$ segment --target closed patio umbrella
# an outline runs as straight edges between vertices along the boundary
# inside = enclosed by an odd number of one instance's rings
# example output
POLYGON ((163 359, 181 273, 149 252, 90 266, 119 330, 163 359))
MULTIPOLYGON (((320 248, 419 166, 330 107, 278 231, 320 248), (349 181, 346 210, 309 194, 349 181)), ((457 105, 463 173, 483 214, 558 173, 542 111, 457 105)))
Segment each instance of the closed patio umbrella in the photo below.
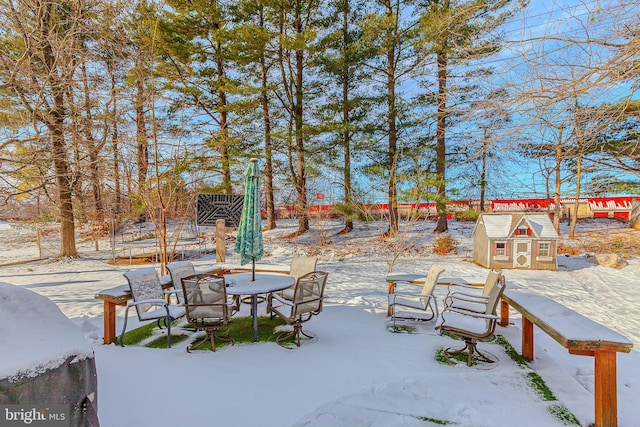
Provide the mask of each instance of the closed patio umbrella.
POLYGON ((244 200, 236 242, 234 249, 241 257, 240 265, 243 265, 251 261, 252 263, 252 281, 255 281, 255 261, 261 259, 264 252, 262 238, 262 227, 261 220, 259 191, 260 181, 260 175, 257 159, 251 159, 249 164, 245 172, 245 189, 244 200))

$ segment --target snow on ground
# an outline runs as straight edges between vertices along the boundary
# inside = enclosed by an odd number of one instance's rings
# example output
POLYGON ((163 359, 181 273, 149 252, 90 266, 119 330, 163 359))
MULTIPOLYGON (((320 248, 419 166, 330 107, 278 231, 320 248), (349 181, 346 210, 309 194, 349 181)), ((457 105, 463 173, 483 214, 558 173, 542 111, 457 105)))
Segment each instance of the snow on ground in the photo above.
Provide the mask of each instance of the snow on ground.
MULTIPOLYGON (((459 344, 436 333, 433 322, 420 323, 416 334, 388 333, 386 276, 394 244, 376 239, 385 229, 384 223, 358 224, 354 234, 336 236, 342 224, 327 221, 314 224, 314 232, 291 241, 281 237, 295 230, 295 223, 281 221, 278 229, 265 233, 265 256, 258 266, 287 269, 293 255, 310 254, 319 256, 318 268, 329 272, 324 312, 304 326, 319 337, 301 349, 287 350, 270 343, 239 345, 212 353, 186 354, 183 343, 166 350, 102 345, 102 303, 93 297, 99 290, 126 283, 121 273, 136 266, 106 264, 112 254, 108 240, 100 243, 101 252, 95 252, 93 241, 79 242, 82 259, 53 262, 49 260, 0 267, 0 280, 48 297, 80 328, 94 348, 98 370, 98 409, 102 427, 197 425, 210 425, 213 417, 220 426, 399 426, 430 425, 429 420, 445 420, 460 426, 554 426, 563 424, 548 414, 549 402, 542 402, 524 380, 524 372, 494 343, 481 344, 482 348, 498 357, 499 363, 482 368, 439 365, 433 358, 437 348, 459 344), (170 394, 170 406, 159 405, 165 392, 170 394), (319 245, 324 237, 332 241, 327 247, 319 245)), ((508 287, 522 287, 550 297, 640 344, 640 319, 636 312, 640 299, 640 259, 635 255, 624 269, 617 270, 588 263, 585 255, 562 257, 559 271, 505 270, 508 287)), ((543 333, 536 333, 536 359, 530 366, 543 377, 558 399, 586 426, 593 420, 593 358, 572 355, 543 333)), ((482 283, 488 271, 470 262, 472 223, 450 222, 450 234, 462 242, 459 255, 439 256, 431 252, 433 222, 418 223, 407 236, 414 248, 396 261, 393 272, 426 272, 433 262, 445 267, 444 277, 466 277, 482 283)), ((636 348, 631 354, 618 354, 619 426, 635 426, 640 414, 640 357, 636 348)), ((0 227, 0 264, 38 258, 33 229, 26 227, 0 227)), ((521 334, 517 326, 498 330, 518 349, 521 334)), ((192 261, 200 271, 214 266, 215 258, 210 255, 192 261)), ((240 258, 228 250, 226 266, 237 266, 240 258)), ((121 330, 124 310, 118 309, 117 329, 121 330)), ((30 334, 11 334, 13 340, 30 339, 30 334)), ((55 247, 55 241, 45 240, 42 247, 55 247)), ((437 296, 442 299, 447 288, 437 288, 437 296)), ((7 369, 0 361, 0 373, 7 369)), ((28 332, 28 323, 19 326, 28 332)), ((138 322, 131 317, 132 328, 138 322)), ((247 307, 239 314, 248 315, 247 307)))

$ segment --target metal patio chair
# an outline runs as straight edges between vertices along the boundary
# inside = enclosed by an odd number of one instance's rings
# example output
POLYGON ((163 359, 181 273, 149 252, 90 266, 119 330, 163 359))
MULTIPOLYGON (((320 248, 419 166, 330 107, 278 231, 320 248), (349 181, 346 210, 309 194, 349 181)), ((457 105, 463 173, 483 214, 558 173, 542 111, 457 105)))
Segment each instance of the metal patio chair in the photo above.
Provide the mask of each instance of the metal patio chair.
POLYGON ((276 342, 283 347, 288 348, 281 341, 291 337, 295 337, 297 346, 300 347, 301 343, 301 334, 308 338, 314 338, 314 336, 309 334, 302 330, 303 324, 322 311, 324 294, 328 273, 320 271, 314 271, 300 277, 294 286, 293 299, 288 299, 276 293, 269 294, 267 304, 267 312, 275 314, 283 319, 287 324, 293 327, 292 331, 281 334, 276 338, 276 342))
POLYGON ((186 311, 186 318, 189 324, 197 330, 205 331, 204 337, 187 348, 188 352, 199 347, 208 340, 211 344, 212 350, 216 352, 215 338, 235 344, 235 340, 228 334, 223 336, 217 334, 219 328, 226 325, 230 319, 239 309, 237 300, 229 299, 227 295, 224 275, 196 274, 181 279, 184 301, 183 305, 186 311))
POLYGON ((445 308, 450 307, 475 311, 479 310, 483 312, 482 306, 476 303, 486 304, 493 289, 497 283, 501 280, 502 276, 501 270, 495 269, 490 270, 482 287, 469 284, 465 282, 457 282, 453 281, 449 283, 448 292, 444 299, 445 308))
POLYGON ((471 367, 474 353, 478 354, 481 360, 491 363, 496 362, 486 354, 478 350, 477 345, 477 341, 490 339, 494 337, 495 328, 500 317, 496 315, 496 309, 506 286, 504 276, 501 275, 500 278, 489 294, 486 302, 474 302, 477 306, 474 310, 460 309, 449 306, 444 309, 442 315, 442 322, 439 327, 441 336, 445 332, 462 338, 465 342, 465 346, 459 349, 448 348, 443 351, 443 355, 448 362, 452 364, 456 364, 450 357, 467 351, 467 365, 471 367))
POLYGON ((125 272, 124 275, 128 282, 132 297, 132 301, 127 306, 124 319, 124 324, 120 338, 120 345, 124 346, 123 341, 123 337, 126 331, 128 316, 128 312, 131 307, 135 307, 138 318, 141 322, 145 321, 154 320, 158 321, 158 326, 161 327, 160 321, 163 320, 167 329, 167 335, 168 347, 171 348, 171 322, 176 319, 185 315, 185 308, 179 305, 170 305, 167 299, 169 295, 177 293, 175 290, 169 291, 164 291, 155 268, 151 267, 146 267, 125 272))
POLYGON ((181 303, 182 303, 184 299, 182 295, 182 278, 195 275, 196 273, 194 265, 191 261, 181 261, 177 262, 173 262, 166 265, 166 267, 170 274, 171 279, 174 289, 179 290, 178 296, 181 303))
POLYGON ((440 276, 445 269, 435 264, 430 267, 424 283, 421 288, 405 280, 397 280, 393 281, 393 293, 388 295, 388 303, 392 308, 392 319, 395 325, 396 319, 409 320, 421 320, 428 321, 438 317, 438 305, 434 295, 434 290, 440 276), (409 308, 411 311, 397 311, 398 307, 409 308))

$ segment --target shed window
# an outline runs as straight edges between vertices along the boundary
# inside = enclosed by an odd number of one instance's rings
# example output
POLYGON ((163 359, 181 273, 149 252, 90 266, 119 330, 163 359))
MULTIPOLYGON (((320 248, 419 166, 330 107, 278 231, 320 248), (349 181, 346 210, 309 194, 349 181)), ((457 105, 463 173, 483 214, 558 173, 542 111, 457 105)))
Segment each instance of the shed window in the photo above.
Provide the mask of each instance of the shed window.
POLYGON ((507 255, 506 248, 507 245, 506 242, 496 242, 496 246, 495 253, 496 256, 505 256, 507 255))
POLYGON ((539 242, 539 256, 546 257, 547 257, 551 256, 550 251, 550 242, 539 242))

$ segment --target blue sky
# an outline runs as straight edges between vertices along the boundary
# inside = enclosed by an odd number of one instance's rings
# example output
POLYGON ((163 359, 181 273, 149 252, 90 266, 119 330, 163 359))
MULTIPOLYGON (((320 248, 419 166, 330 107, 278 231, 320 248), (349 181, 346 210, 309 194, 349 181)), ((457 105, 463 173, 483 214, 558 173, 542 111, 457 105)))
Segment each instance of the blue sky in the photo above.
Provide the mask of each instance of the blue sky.
MULTIPOLYGON (((597 85, 593 82, 599 75, 594 73, 590 83, 584 76, 612 52, 595 44, 577 44, 564 42, 560 39, 585 40, 589 38, 610 38, 616 26, 631 22, 636 26, 638 21, 638 1, 634 0, 619 7, 618 1, 532 1, 523 12, 510 18, 500 31, 507 42, 504 49, 497 55, 479 61, 475 64, 494 68, 494 75, 485 81, 488 90, 505 85, 512 95, 519 97, 519 101, 509 105, 512 121, 501 130, 494 132, 495 149, 501 160, 490 167, 487 198, 514 197, 543 197, 545 193, 545 180, 537 161, 523 159, 515 153, 514 146, 526 140, 536 142, 544 137, 551 138, 550 130, 541 126, 539 109, 534 109, 533 99, 539 92, 540 76, 561 80, 570 78, 572 73, 583 86, 578 98, 581 104, 591 106, 637 96, 631 93, 631 87, 628 83, 615 85, 597 85)), ((448 128, 447 135, 449 143, 466 139, 471 144, 481 140, 483 131, 474 124, 468 123, 462 126, 448 128)), ((329 195, 324 202, 341 197, 340 183, 342 178, 337 174, 310 182, 310 188, 329 195)), ((369 177, 361 177, 360 184, 376 202, 386 202, 386 183, 376 182, 369 177)), ((543 118, 556 125, 565 118, 559 112, 575 101, 574 97, 568 96, 546 110, 543 118)), ((459 182, 451 182, 450 187, 464 187, 463 179, 470 176, 469 170, 449 170, 448 177, 454 177, 460 172, 459 182)), ((479 198, 479 189, 473 191, 449 192, 452 198, 479 198)), ((569 182, 563 185, 563 197, 575 196, 574 185, 569 182)), ((410 82, 403 90, 408 94, 419 89, 410 82)), ((544 84, 549 92, 558 89, 550 79, 544 84)), ((627 174, 620 179, 638 179, 627 174)))

